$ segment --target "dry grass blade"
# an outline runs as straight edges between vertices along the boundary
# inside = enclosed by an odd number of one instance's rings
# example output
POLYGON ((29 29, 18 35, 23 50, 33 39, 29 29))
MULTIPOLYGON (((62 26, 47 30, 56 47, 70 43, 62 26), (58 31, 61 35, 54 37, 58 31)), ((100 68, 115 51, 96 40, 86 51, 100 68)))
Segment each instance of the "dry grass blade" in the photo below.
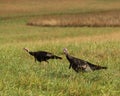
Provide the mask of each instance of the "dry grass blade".
POLYGON ((75 27, 82 26, 97 27, 105 27, 109 26, 116 27, 120 26, 120 11, 108 11, 106 12, 101 12, 93 13, 81 14, 69 15, 49 16, 42 16, 38 18, 34 19, 36 18, 34 18, 27 23, 28 25, 37 26, 59 26, 63 27, 70 26, 75 27))

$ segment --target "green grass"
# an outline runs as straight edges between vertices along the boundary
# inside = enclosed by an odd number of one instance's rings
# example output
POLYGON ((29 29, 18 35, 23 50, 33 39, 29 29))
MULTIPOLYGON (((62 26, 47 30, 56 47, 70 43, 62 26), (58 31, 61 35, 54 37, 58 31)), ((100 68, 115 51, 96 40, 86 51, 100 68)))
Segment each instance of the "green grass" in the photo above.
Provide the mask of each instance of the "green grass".
POLYGON ((23 96, 31 96, 29 95, 38 96, 81 96, 79 95, 86 96, 91 96, 89 95, 98 96, 119 96, 120 92, 119 90, 120 86, 120 67, 119 62, 120 55, 118 54, 120 51, 120 44, 119 37, 116 41, 114 34, 119 34, 120 30, 119 28, 112 28, 108 27, 104 28, 86 28, 88 27, 80 28, 76 28, 72 27, 72 28, 66 27, 68 28, 52 27, 30 27, 26 26, 24 18, 22 21, 16 20, 7 21, 0 24, 0 59, 1 57, 0 64, 0 78, 1 76, 0 83, 0 96, 14 96, 18 95, 23 96), (108 67, 108 69, 104 70, 87 73, 80 73, 78 74, 73 71, 68 69, 69 64, 64 55, 61 54, 64 47, 68 48, 71 55, 87 60, 95 64, 108 67), (23 51, 23 47, 27 47, 34 51, 41 50, 46 50, 54 53, 58 55, 63 57, 63 60, 50 60, 50 63, 48 64, 44 62, 40 63, 35 63, 33 58, 23 51), (96 36, 102 36, 97 40, 96 36), (111 33, 113 37, 108 38, 111 33), (91 38, 91 40, 87 40, 87 38, 91 38), (108 36, 105 39, 104 36, 108 36), (94 40, 93 42, 92 37, 94 40))
MULTIPOLYGON (((0 66, 1 72, 0 77, 1 75, 0 88, 1 92, 0 94, 3 96, 11 96, 9 95, 15 96, 17 95, 28 96, 31 94, 35 96, 41 95, 45 96, 55 96, 59 93, 59 96, 77 96, 81 95, 86 96, 90 95, 99 96, 107 95, 110 96, 119 95, 120 82, 119 79, 120 74, 119 73, 120 68, 119 64, 119 60, 120 54, 119 56, 120 49, 119 42, 106 42, 98 43, 91 42, 87 43, 69 44, 65 47, 69 48, 70 53, 80 58, 82 58, 95 63, 103 66, 107 66, 109 68, 106 70, 104 70, 87 73, 82 73, 76 74, 73 70, 69 70, 68 67, 69 66, 68 62, 63 55, 60 54, 64 45, 56 44, 53 46, 52 44, 43 46, 36 45, 34 49, 42 49, 46 50, 51 51, 54 53, 58 54, 63 57, 62 61, 52 60, 51 59, 49 64, 44 63, 38 64, 40 63, 35 63, 33 58, 23 51, 21 47, 25 47, 21 44, 17 45, 19 44, 13 46, 12 44, 6 47, 0 49, 0 59, 1 57, 0 66)), ((31 49, 34 46, 28 44, 31 49)))
MULTIPOLYGON (((99 28, 95 27, 94 28, 82 27, 43 27, 27 26, 26 23, 30 20, 31 16, 29 13, 20 11, 21 17, 19 17, 18 11, 9 11, 14 13, 13 15, 7 14, 6 10, 1 12, 6 12, 2 15, 5 19, 1 18, 0 25, 0 96, 119 96, 120 92, 120 59, 119 61, 120 55, 120 27, 113 28, 109 27, 103 27, 99 28), (88 73, 76 73, 73 69, 68 70, 69 63, 65 57, 62 52, 64 47, 68 48, 70 54, 77 57, 91 62, 97 65, 106 66, 109 68, 105 70, 96 71, 88 73), (44 62, 40 63, 39 62, 35 63, 33 58, 22 49, 27 46, 31 51, 46 50, 62 57, 63 57, 63 60, 49 60, 49 64, 44 62), (17 14, 18 17, 15 18, 13 17, 17 14), (11 16, 12 18, 5 18, 11 16)), ((95 2, 88 3, 91 1, 88 0, 87 5, 93 4, 97 4, 96 2, 101 2, 101 4, 109 2, 112 7, 113 0, 108 1, 104 1, 92 0, 95 2)), ((14 4, 23 5, 23 8, 26 4, 28 5, 30 4, 26 1, 24 4, 19 2, 20 4, 16 1, 14 4)), ((66 13, 64 11, 60 9, 58 12, 53 10, 57 15, 60 12, 66 13)), ((36 13, 41 10, 36 10, 35 14, 39 15, 44 13, 36 13)), ((34 15, 34 10, 30 10, 32 15, 34 15)), ((27 6, 25 10, 28 10, 30 6, 27 6)), ((2 0, 0 4, 6 3, 2 0)), ((70 10, 71 14, 73 12, 73 10, 70 10)), ((49 5, 46 10, 49 10, 49 5)), ((110 7, 111 10, 115 8, 110 7)), ((106 10, 104 5, 103 9, 106 10)), ((119 2, 118 0, 113 1, 119 2)), ((31 6, 33 4, 30 2, 31 6)), ((73 9, 77 11, 74 7, 73 9)), ((88 9, 85 11, 88 12, 88 9)), ((8 9, 10 8, 8 5, 8 9)), ((118 6, 114 7, 117 8, 118 6)), ((68 11, 66 8, 67 13, 68 11)))

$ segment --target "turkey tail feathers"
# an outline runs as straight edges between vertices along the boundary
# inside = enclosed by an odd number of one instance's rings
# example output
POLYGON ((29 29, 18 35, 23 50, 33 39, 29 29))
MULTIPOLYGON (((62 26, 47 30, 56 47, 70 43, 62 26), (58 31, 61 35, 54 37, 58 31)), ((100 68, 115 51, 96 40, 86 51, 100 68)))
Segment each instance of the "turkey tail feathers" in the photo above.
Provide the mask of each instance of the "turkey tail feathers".
POLYGON ((56 56, 51 57, 54 59, 62 59, 62 57, 56 56))
POLYGON ((95 70, 107 69, 107 67, 96 66, 98 67, 92 69, 95 70))

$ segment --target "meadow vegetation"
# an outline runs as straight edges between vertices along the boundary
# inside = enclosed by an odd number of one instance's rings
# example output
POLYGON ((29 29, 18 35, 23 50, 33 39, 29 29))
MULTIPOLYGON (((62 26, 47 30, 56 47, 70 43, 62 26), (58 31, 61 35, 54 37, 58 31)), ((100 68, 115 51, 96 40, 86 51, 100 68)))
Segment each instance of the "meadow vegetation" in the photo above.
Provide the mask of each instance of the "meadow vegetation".
POLYGON ((86 26, 91 27, 119 27, 120 25, 120 13, 119 9, 118 11, 113 10, 115 11, 98 12, 91 13, 77 14, 62 15, 48 16, 50 15, 46 16, 42 16, 38 18, 39 17, 35 18, 34 18, 27 23, 27 25, 38 26, 54 26, 67 27, 71 26, 69 27, 82 27, 86 26))
POLYGON ((60 8, 59 1, 55 0, 52 3, 48 0, 41 0, 41 4, 39 0, 36 2, 32 0, 22 2, 22 0, 0 0, 0 6, 8 6, 4 9, 0 7, 0 23, 0 96, 119 96, 120 92, 120 53, 120 27, 48 27, 44 27, 28 26, 26 25, 29 21, 37 18, 41 18, 43 15, 47 14, 51 17, 55 17, 52 15, 58 15, 54 18, 58 18, 60 14, 68 14, 67 16, 69 17, 69 14, 74 14, 83 14, 83 8, 86 15, 87 14, 91 14, 91 12, 102 10, 102 11, 107 10, 119 10, 119 0, 87 0, 81 1, 83 0, 77 0, 75 3, 71 0, 63 0, 61 4, 66 4, 68 5, 60 8), (71 69, 68 69, 69 64, 62 52, 64 47, 68 48, 70 54, 72 55, 91 62, 95 64, 108 67, 108 69, 104 70, 96 71, 88 73, 78 73, 78 74, 71 69), (45 50, 53 53, 62 57, 63 57, 63 60, 49 60, 49 64, 44 62, 40 63, 39 62, 35 63, 33 58, 22 49, 27 46, 31 51, 45 50), (57 3, 59 8, 54 9, 57 3), (81 2, 81 8, 79 6, 78 2, 81 2), (106 4, 111 5, 106 7, 106 4), (46 5, 44 9, 44 4, 46 5), (48 3, 44 2, 47 1, 48 3))

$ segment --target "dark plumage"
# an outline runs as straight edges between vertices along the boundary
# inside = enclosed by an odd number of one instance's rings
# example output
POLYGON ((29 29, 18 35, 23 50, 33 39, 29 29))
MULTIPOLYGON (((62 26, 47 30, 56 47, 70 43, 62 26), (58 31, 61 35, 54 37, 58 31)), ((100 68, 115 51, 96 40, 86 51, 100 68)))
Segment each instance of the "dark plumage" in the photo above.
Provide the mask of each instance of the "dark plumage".
POLYGON ((64 50, 63 49, 65 56, 66 54, 66 57, 70 64, 69 66, 69 70, 72 66, 73 70, 75 70, 77 72, 81 71, 86 72, 84 71, 88 72, 86 71, 91 71, 103 69, 107 69, 107 67, 103 67, 96 65, 93 64, 87 61, 85 61, 83 60, 69 55, 67 50, 65 47, 64 50))
POLYGON ((44 61, 48 63, 50 63, 46 60, 53 59, 62 59, 62 58, 53 54, 49 52, 44 51, 40 51, 34 52, 28 50, 30 49, 25 48, 23 49, 31 55, 34 56, 35 60, 36 62, 36 60, 40 62, 44 61))

